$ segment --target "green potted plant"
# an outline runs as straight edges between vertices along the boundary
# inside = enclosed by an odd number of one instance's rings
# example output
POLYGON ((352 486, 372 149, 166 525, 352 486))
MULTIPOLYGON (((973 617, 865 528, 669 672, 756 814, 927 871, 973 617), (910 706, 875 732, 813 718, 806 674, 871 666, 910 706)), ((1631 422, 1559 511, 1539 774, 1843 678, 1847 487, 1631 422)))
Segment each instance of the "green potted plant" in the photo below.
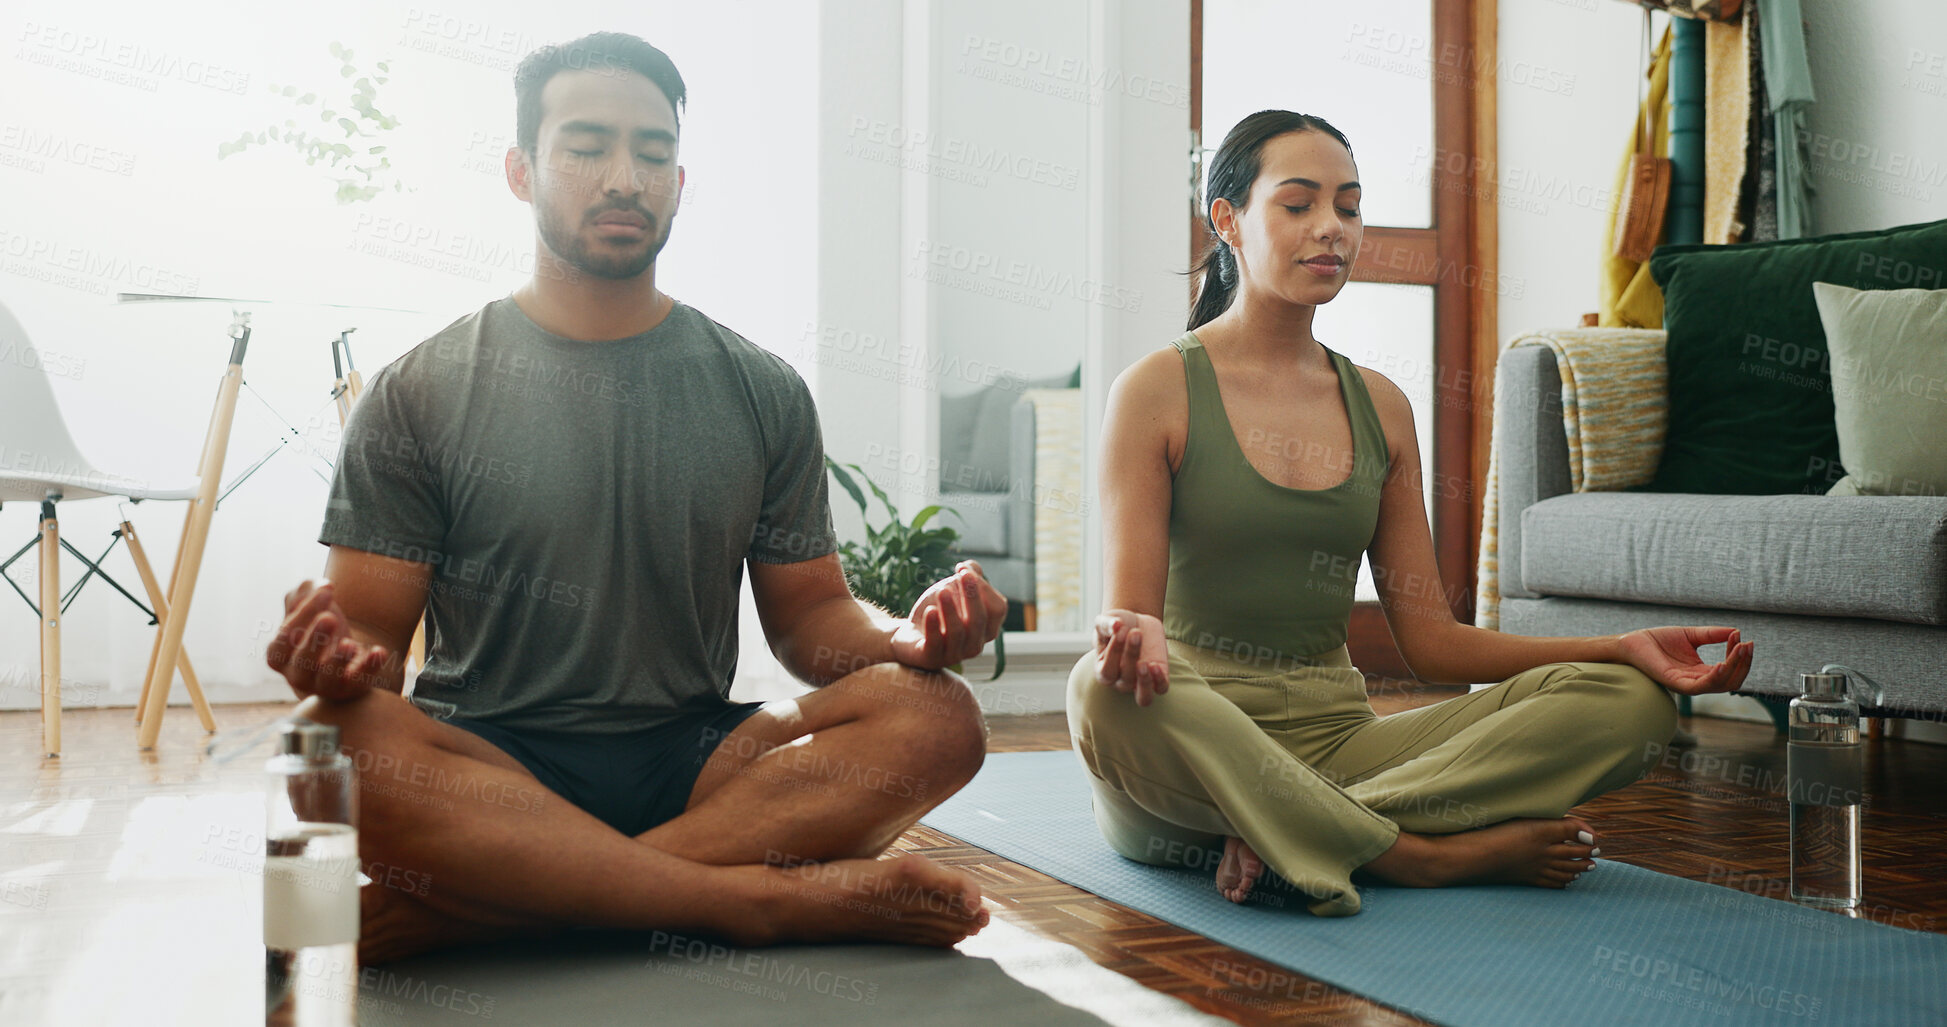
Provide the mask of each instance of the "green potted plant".
MULTIPOLYGON (((927 527, 928 522, 942 512, 958 517, 955 511, 935 503, 922 509, 906 524, 885 492, 857 464, 841 465, 827 455, 824 462, 831 475, 859 506, 866 531, 865 542, 842 541, 837 552, 848 585, 854 595, 899 616, 908 615, 928 587, 953 573, 956 561, 949 554, 960 534, 949 526, 927 527), (865 494, 845 467, 851 467, 888 512, 884 526, 873 527, 865 494)), ((991 681, 1005 670, 1004 633, 994 639, 996 662, 991 681)), ((950 668, 959 672, 959 663, 950 668)))

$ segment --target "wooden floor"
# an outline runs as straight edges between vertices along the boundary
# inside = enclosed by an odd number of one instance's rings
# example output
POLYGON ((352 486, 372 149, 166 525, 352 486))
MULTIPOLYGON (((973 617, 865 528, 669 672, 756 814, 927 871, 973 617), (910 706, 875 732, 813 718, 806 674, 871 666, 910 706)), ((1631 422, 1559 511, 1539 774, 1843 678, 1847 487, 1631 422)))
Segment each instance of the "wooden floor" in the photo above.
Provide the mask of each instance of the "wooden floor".
MULTIPOLYGON (((202 752, 206 737, 188 709, 171 708, 156 751, 138 754, 128 709, 74 710, 64 714, 65 756, 41 760, 37 712, 0 712, 0 911, 0 1024, 55 1022, 17 1017, 27 1010, 61 1009, 60 1023, 110 1022, 118 1006, 100 973, 171 952, 155 1008, 177 1008, 212 995, 234 995, 238 1009, 211 1010, 210 1022, 248 1022, 250 993, 222 975, 262 957, 254 924, 218 928, 258 885, 251 871, 260 861, 261 808, 252 801, 264 753, 220 764, 202 752), (157 847, 187 854, 192 874, 154 864, 157 847), (103 919, 105 903, 124 915, 103 919)), ((1201 1009, 1246 1024, 1418 1025, 1419 1021, 1194 935, 928 829, 914 828, 897 844, 973 874, 1010 923, 1075 946, 1099 964, 1201 1009)), ((1699 717, 1683 723, 1700 737, 1696 749, 1676 750, 1647 778, 1577 809, 1603 832, 1603 858, 1782 899, 1787 852, 1783 743, 1768 724, 1699 717)), ((1866 900, 1860 917, 1938 933, 1947 922, 1947 747, 1890 738, 1868 742, 1869 811, 1864 819, 1866 900)), ((1050 715, 992 718, 992 752, 1061 749, 1070 746, 1063 717, 1050 715)), ((1381 715, 1450 698, 1459 690, 1413 689, 1390 682, 1375 690, 1374 707, 1381 715)), ((219 724, 230 737, 289 711, 288 704, 218 707, 219 724)))
MULTIPOLYGON (((974 875, 988 894, 1006 906, 1013 922, 1078 947, 1098 963, 1213 1014, 1249 1025, 1422 1025, 1423 1021, 1229 948, 924 827, 915 827, 897 844, 974 875)), ((1693 716, 1680 723, 1699 737, 1695 749, 1675 749, 1643 780, 1574 809, 1602 832, 1603 858, 1783 900, 1788 894, 1788 812, 1784 804, 1785 744, 1770 724, 1693 716)), ((1869 811, 1862 819, 1865 901, 1857 916, 1910 929, 1947 933, 1947 790, 1947 746, 1885 738, 1867 741, 1869 811)), ((1063 714, 992 718, 991 752, 1069 749, 1063 714)), ((1381 716, 1464 694, 1464 689, 1430 688, 1374 681, 1372 704, 1381 716)))

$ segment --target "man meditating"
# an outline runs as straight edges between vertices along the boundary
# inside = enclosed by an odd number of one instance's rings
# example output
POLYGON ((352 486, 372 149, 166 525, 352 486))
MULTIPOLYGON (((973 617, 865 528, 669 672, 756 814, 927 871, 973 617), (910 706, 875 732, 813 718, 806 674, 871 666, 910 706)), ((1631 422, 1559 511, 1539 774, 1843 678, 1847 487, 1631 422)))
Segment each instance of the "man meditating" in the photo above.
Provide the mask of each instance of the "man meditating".
MULTIPOLYGON (((904 620, 855 601, 836 561, 818 418, 806 385, 785 362, 655 288, 655 259, 667 240, 685 177, 676 157, 685 84, 666 55, 633 35, 600 33, 529 55, 516 72, 518 137, 504 160, 510 190, 535 210, 537 270, 516 292, 454 322, 375 376, 350 419, 319 541, 331 546, 323 581, 294 588, 267 658, 301 696, 300 714, 337 725, 360 773, 361 860, 374 883, 363 888, 361 958, 369 964, 452 943, 583 925, 693 932, 744 944, 862 938, 951 946, 988 922, 973 881, 915 855, 877 860, 902 831, 970 779, 984 760, 985 726, 965 682, 941 668, 975 655, 999 632, 1007 604, 970 561, 928 591, 904 620), (822 687, 796 701, 730 703, 744 564, 770 648, 793 675, 822 687), (431 649, 410 701, 403 697, 403 656, 424 610, 431 649)), ((756 240, 753 258, 780 241, 756 240)))

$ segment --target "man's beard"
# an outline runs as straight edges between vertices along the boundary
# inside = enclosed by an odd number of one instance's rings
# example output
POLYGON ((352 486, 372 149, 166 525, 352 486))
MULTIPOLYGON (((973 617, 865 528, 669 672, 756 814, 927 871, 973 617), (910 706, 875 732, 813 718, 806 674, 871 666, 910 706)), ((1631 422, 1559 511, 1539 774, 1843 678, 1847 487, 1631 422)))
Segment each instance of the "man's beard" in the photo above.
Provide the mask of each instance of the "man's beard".
MULTIPOLYGON (((638 276, 654 262, 667 241, 674 217, 663 221, 645 249, 636 254, 600 255, 591 252, 587 244, 577 231, 562 224, 549 207, 539 204, 538 227, 543 240, 550 250, 580 272, 603 279, 624 280, 638 276)), ((653 226, 656 218, 649 217, 653 226)))

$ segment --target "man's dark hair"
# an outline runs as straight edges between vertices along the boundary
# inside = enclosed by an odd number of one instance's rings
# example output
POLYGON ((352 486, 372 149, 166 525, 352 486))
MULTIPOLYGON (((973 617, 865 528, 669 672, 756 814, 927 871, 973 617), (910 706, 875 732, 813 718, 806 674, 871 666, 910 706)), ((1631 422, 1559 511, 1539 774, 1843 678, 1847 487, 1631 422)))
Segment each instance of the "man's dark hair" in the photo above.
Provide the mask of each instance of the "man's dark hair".
POLYGON ((677 113, 678 129, 686 98, 685 84, 670 58, 661 50, 634 35, 617 32, 596 32, 571 41, 543 46, 524 57, 514 74, 517 103, 517 144, 531 156, 536 152, 540 125, 543 115, 541 94, 548 81, 558 72, 587 70, 611 74, 626 71, 642 74, 660 89, 677 113))

